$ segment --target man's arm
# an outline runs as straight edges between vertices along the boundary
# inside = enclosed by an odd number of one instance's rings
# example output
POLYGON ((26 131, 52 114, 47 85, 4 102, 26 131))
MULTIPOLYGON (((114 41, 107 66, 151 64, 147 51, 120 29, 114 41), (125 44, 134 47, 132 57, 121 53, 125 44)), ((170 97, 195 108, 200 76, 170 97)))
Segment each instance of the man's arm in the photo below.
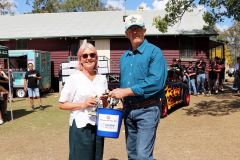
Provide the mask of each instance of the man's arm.
POLYGON ((27 91, 26 85, 27 81, 28 80, 24 79, 24 90, 27 91))
POLYGON ((216 72, 221 72, 221 68, 222 67, 218 66, 218 70, 214 69, 212 70, 216 72))
POLYGON ((43 79, 41 77, 41 76, 37 70, 37 75, 36 76, 32 76, 35 78, 39 80, 43 79))
POLYGON ((202 62, 197 63, 199 62, 196 63, 196 68, 203 68, 201 66, 202 62))

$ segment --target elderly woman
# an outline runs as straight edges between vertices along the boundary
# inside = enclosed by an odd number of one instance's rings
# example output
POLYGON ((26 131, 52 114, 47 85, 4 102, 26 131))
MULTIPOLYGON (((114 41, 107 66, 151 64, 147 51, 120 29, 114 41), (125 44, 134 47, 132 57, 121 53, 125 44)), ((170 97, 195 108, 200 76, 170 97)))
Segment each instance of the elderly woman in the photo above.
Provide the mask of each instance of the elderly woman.
POLYGON ((104 138, 96 136, 96 117, 89 114, 92 108, 97 102, 95 96, 100 97, 100 105, 99 103, 98 108, 107 107, 108 103, 107 98, 109 97, 103 94, 108 91, 108 86, 107 81, 105 76, 96 73, 97 69, 98 56, 95 48, 91 43, 87 43, 85 39, 79 50, 77 55, 78 57, 79 65, 76 72, 69 77, 61 93, 59 101, 59 105, 60 109, 66 110, 70 110, 70 116, 69 125, 70 123, 69 138, 70 151, 69 158, 71 160, 98 160, 102 159, 103 155, 104 138))
POLYGON ((234 88, 238 88, 237 93, 240 93, 240 57, 238 57, 237 60, 238 63, 236 64, 234 68, 235 74, 234 82, 233 87, 234 88))

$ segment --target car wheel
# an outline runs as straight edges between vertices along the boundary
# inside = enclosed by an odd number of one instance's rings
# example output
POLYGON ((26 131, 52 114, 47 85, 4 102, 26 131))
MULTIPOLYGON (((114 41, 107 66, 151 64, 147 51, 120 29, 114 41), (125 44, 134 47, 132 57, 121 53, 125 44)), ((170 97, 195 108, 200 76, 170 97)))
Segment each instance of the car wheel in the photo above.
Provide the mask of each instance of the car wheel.
POLYGON ((230 77, 232 77, 232 75, 230 74, 227 75, 230 77))
POLYGON ((27 92, 24 91, 24 89, 17 89, 16 92, 16 96, 19 98, 24 98, 25 97, 27 92))
POLYGON ((167 100, 164 98, 163 100, 162 98, 161 105, 161 118, 163 118, 167 116, 168 108, 167 100))
POLYGON ((184 106, 188 106, 190 102, 190 95, 188 90, 186 89, 184 93, 184 97, 183 104, 184 106))

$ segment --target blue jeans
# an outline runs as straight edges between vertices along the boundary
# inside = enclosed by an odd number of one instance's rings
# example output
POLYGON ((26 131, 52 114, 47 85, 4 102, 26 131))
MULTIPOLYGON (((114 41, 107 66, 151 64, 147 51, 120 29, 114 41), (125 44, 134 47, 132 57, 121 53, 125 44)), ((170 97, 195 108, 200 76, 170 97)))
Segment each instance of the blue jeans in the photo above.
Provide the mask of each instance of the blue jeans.
POLYGON ((126 142, 126 146, 129 160, 153 160, 153 152, 158 124, 160 121, 160 103, 156 103, 143 107, 144 108, 133 109, 128 105, 124 106, 126 107, 124 118, 125 128, 126 142))
POLYGON ((41 96, 40 95, 39 92, 39 88, 27 88, 28 92, 28 97, 36 97, 35 96, 37 97, 41 96), (32 94, 36 95, 34 96, 32 96, 34 95, 32 94))
POLYGON ((193 88, 193 90, 196 95, 197 93, 195 85, 195 79, 188 80, 190 79, 186 78, 186 82, 188 83, 189 91, 190 95, 191 93, 191 85, 193 88))
POLYGON ((202 94, 204 92, 204 88, 205 78, 205 74, 201 74, 197 75, 197 92, 200 92, 200 85, 201 87, 202 94))

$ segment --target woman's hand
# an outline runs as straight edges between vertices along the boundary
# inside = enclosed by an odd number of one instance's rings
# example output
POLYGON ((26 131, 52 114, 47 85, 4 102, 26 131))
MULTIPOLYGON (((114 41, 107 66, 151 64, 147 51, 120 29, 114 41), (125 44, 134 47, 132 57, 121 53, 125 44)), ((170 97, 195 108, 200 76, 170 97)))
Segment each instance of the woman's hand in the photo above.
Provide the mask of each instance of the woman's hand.
POLYGON ((100 100, 105 101, 106 102, 108 98, 108 95, 107 95, 103 93, 101 97, 100 96, 100 100))
POLYGON ((97 102, 96 98, 92 97, 89 97, 84 103, 84 108, 87 108, 88 106, 93 107, 94 107, 94 106, 97 102))

